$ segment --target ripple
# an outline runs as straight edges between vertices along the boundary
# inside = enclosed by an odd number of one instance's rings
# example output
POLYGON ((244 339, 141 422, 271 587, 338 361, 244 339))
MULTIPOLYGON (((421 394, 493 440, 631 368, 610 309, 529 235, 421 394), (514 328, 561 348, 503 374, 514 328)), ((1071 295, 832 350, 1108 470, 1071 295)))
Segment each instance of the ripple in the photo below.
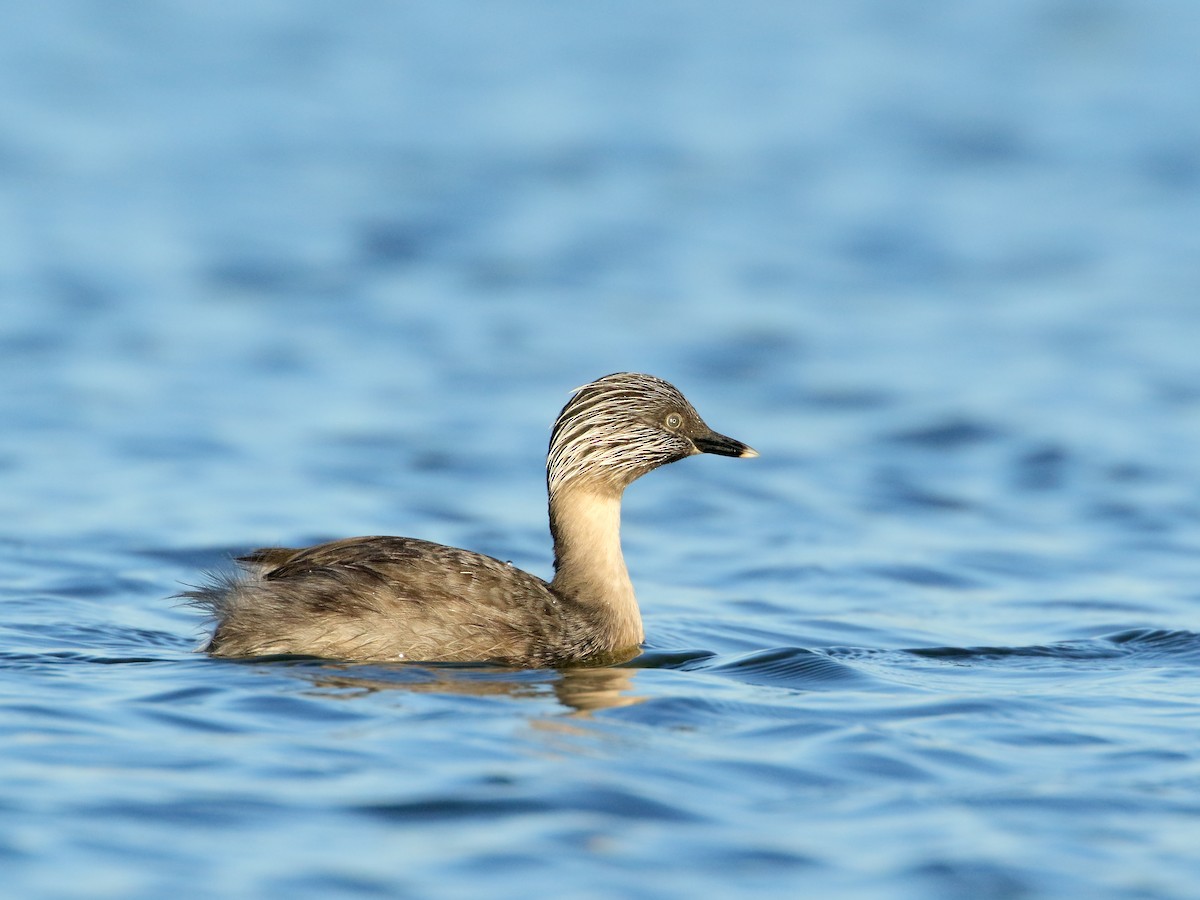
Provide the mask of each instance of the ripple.
POLYGON ((1009 900, 1034 894, 1032 884, 1008 866, 984 861, 961 860, 957 861, 933 861, 916 866, 910 871, 912 875, 928 884, 928 896, 939 896, 970 897, 974 900, 1009 900))
POLYGON ((349 808, 352 812, 397 823, 432 822, 460 819, 484 819, 489 820, 542 813, 552 808, 546 799, 535 797, 491 798, 465 798, 458 796, 441 796, 402 801, 365 804, 349 808))
POLYGON ((1039 645, 1004 647, 948 647, 908 649, 904 652, 915 656, 959 662, 1013 662, 1057 660, 1067 662, 1125 659, 1133 661, 1158 661, 1190 663, 1200 658, 1200 634, 1188 631, 1155 629, 1133 629, 1104 637, 1039 645))
POLYGON ((356 813, 397 822, 432 822, 463 819, 476 820, 481 819, 492 820, 569 811, 591 812, 633 821, 652 821, 676 823, 696 821, 698 817, 673 804, 664 803, 617 787, 599 785, 588 788, 558 792, 553 797, 545 795, 498 797, 464 796, 459 793, 360 805, 349 808, 356 813))
POLYGON ((872 506, 884 510, 943 512, 962 512, 974 510, 977 506, 972 500, 941 490, 931 488, 919 483, 913 475, 891 468, 877 472, 871 494, 872 506))
POLYGON ((879 575, 889 580, 907 584, 956 590, 966 590, 983 587, 982 583, 968 577, 945 570, 924 566, 906 565, 865 566, 864 572, 879 575))
POLYGON ((821 653, 790 646, 751 653, 704 667, 707 671, 750 684, 773 685, 803 690, 826 689, 871 683, 870 679, 854 669, 821 653))
POLYGON ((954 451, 973 446, 996 441, 1005 436, 1006 432, 999 427, 982 421, 963 417, 956 417, 909 429, 894 432, 883 437, 887 443, 937 451, 954 451))
POLYGON ((682 669, 693 668, 710 660, 717 656, 716 652, 705 650, 646 650, 634 659, 621 665, 630 668, 649 668, 682 669))
POLYGON ((25 669, 45 671, 52 671, 64 665, 123 665, 173 662, 173 660, 156 657, 128 656, 112 656, 76 651, 52 651, 37 653, 30 653, 2 651, 0 655, 0 668, 25 669))
POLYGON ((1143 658, 1190 662, 1200 660, 1200 633, 1182 630, 1142 628, 1118 632, 1107 636, 1102 639, 1130 653, 1143 658))

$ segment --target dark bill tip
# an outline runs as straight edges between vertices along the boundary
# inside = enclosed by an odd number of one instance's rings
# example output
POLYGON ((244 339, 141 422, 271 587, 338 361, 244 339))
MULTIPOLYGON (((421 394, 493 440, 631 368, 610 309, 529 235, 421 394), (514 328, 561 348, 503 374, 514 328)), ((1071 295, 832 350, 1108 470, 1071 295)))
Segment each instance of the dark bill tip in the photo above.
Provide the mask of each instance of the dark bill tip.
POLYGON ((754 449, 743 443, 715 432, 709 432, 707 435, 693 439, 694 444, 700 452, 732 457, 747 458, 753 458, 759 455, 754 449))

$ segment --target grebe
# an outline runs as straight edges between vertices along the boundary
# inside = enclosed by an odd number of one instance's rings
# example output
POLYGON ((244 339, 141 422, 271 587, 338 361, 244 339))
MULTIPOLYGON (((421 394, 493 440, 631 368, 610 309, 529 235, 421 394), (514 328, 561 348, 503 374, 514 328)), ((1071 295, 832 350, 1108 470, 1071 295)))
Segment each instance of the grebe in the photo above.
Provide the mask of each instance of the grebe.
POLYGON ((359 661, 492 662, 517 667, 544 667, 623 660, 635 655, 644 638, 641 616, 620 546, 620 502, 626 486, 657 467, 700 453, 747 458, 759 455, 751 447, 711 430, 681 393, 665 380, 644 374, 615 373, 579 388, 556 418, 546 463, 550 527, 554 545, 554 578, 549 582, 486 555, 412 538, 380 536, 343 539, 303 549, 266 548, 238 559, 242 571, 212 577, 210 584, 181 594, 217 620, 206 652, 221 657, 296 654, 359 661))

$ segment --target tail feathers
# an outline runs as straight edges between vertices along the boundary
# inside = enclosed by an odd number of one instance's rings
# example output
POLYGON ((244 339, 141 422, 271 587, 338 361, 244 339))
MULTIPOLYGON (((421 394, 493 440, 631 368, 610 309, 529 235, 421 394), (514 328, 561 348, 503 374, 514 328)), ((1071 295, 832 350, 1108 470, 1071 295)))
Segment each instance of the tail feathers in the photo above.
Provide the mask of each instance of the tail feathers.
POLYGON ((194 607, 213 619, 220 620, 227 614, 236 590, 244 578, 243 573, 232 571, 206 573, 206 583, 178 593, 175 597, 183 599, 187 605, 194 607))
POLYGON ((205 583, 181 592, 174 596, 219 622, 225 618, 231 610, 239 589, 249 580, 253 580, 282 565, 302 550, 288 548, 263 548, 237 558, 238 570, 210 571, 205 573, 205 583))

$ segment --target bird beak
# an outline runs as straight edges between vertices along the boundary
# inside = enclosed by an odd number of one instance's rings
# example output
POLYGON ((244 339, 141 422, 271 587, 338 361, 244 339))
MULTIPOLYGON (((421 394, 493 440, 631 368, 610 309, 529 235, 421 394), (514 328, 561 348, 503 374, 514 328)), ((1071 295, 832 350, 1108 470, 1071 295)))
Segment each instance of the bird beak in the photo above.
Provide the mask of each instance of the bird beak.
POLYGON ((707 434, 693 439, 693 443, 700 452, 732 457, 753 458, 759 455, 754 449, 743 443, 710 430, 707 434))

